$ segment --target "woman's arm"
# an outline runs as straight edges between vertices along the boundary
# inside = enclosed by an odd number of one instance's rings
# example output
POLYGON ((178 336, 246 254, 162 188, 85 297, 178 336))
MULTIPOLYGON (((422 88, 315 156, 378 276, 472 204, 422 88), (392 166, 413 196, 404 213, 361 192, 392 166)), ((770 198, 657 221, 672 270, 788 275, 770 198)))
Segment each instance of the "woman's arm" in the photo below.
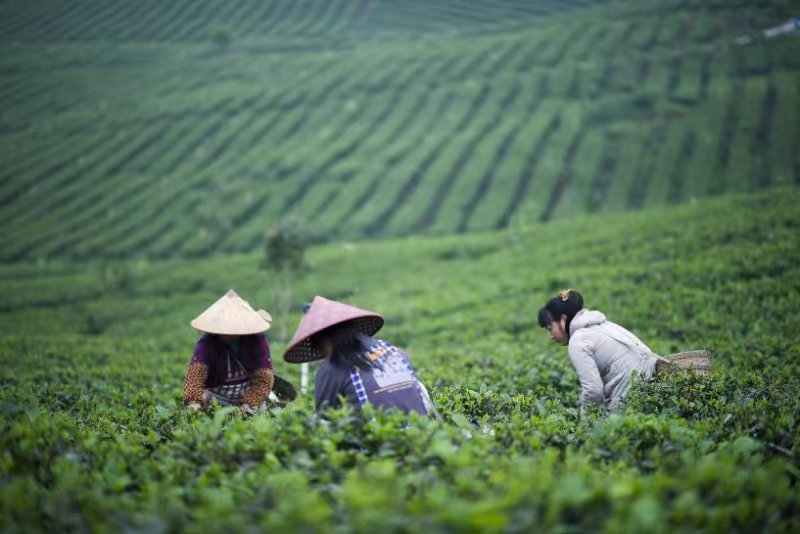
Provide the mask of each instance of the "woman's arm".
POLYGON ((584 412, 588 405, 595 404, 601 407, 605 407, 604 391, 603 384, 597 364, 593 356, 593 351, 590 341, 579 337, 574 337, 570 339, 568 351, 570 361, 575 369, 579 379, 582 389, 580 397, 581 411, 584 412))
POLYGON ((274 383, 274 378, 272 369, 268 368, 259 368, 252 372, 249 377, 248 386, 245 393, 242 398, 242 407, 246 405, 255 409, 259 408, 267 399, 274 383))
POLYGON ((184 401, 191 406, 196 407, 202 406, 203 400, 203 392, 209 373, 209 369, 207 365, 197 362, 191 362, 186 373, 184 385, 184 401))

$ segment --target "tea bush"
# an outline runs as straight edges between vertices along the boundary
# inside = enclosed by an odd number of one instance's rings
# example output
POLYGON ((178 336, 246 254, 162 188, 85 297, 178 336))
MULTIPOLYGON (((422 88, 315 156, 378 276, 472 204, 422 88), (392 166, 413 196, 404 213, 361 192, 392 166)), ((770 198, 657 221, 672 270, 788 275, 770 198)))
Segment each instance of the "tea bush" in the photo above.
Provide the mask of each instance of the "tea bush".
POLYGON ((800 530, 800 453, 798 340, 800 273, 798 189, 786 189, 767 194, 724 198, 701 205, 586 218, 467 236, 332 244, 308 249, 306 269, 295 280, 291 313, 276 318, 270 336, 276 373, 296 382, 300 371, 279 358, 287 340, 276 333, 294 331, 302 304, 318 293, 385 313, 386 323, 381 336, 406 348, 441 412, 443 421, 364 409, 361 413, 343 409, 315 416, 310 396, 248 419, 229 407, 196 414, 182 407, 182 379, 196 335, 187 322, 232 286, 256 306, 271 309, 273 284, 258 255, 121 264, 127 284, 98 286, 105 264, 62 262, 0 265, 0 287, 5 297, 0 316, 0 515, 3 531, 316 531, 479 532, 580 531, 795 531, 800 530), (536 322, 536 310, 556 290, 565 287, 580 288, 588 304, 634 331, 660 353, 703 347, 714 353, 716 370, 710 377, 674 376, 634 386, 622 414, 580 417, 577 408, 579 386, 562 347, 552 345, 536 322), (98 332, 85 328, 92 316, 104 324, 98 332))

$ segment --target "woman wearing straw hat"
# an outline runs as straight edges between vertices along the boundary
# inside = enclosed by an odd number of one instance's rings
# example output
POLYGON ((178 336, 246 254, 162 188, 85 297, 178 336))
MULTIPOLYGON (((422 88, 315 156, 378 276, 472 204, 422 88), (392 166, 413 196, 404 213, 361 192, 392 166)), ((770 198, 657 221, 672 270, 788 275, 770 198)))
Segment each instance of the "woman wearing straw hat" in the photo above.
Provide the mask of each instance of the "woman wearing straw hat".
POLYGON ((327 407, 339 407, 341 398, 358 409, 369 403, 376 407, 396 409, 408 413, 435 414, 435 410, 426 389, 417 376, 406 355, 391 344, 373 337, 384 324, 382 315, 342 303, 317 296, 301 321, 295 334, 284 354, 285 361, 292 363, 303 363, 323 359, 316 374, 315 393, 315 405, 317 410, 327 407))
POLYGON ((623 399, 631 387, 633 373, 647 381, 657 374, 690 370, 702 375, 711 371, 711 357, 709 351, 699 350, 686 352, 663 357, 656 354, 630 331, 606 319, 603 313, 583 307, 583 298, 579 292, 569 289, 561 292, 538 311, 539 325, 549 330, 552 340, 568 347, 569 358, 578 375, 582 388, 580 400, 582 414, 592 405, 612 412, 621 408, 623 399))
POLYGON ((185 378, 184 391, 184 400, 193 410, 207 406, 215 398, 220 405, 238 405, 246 414, 264 406, 273 386, 274 380, 268 344, 264 332, 270 327, 271 317, 263 310, 256 311, 234 291, 232 289, 191 322, 192 326, 203 333, 193 352, 185 378))

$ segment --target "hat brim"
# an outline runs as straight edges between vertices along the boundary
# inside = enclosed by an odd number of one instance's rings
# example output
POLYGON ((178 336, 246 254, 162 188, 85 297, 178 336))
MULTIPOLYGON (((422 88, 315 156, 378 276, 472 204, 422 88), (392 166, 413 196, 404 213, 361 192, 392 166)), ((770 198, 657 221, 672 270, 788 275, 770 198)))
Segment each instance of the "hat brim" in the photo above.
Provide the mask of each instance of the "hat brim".
POLYGON ((374 314, 345 320, 329 325, 325 328, 310 334, 302 339, 295 342, 284 354, 284 360, 289 363, 304 363, 324 359, 324 355, 320 352, 312 341, 313 337, 333 327, 348 323, 352 323, 356 330, 366 335, 371 336, 375 334, 383 327, 384 319, 380 315, 374 314))

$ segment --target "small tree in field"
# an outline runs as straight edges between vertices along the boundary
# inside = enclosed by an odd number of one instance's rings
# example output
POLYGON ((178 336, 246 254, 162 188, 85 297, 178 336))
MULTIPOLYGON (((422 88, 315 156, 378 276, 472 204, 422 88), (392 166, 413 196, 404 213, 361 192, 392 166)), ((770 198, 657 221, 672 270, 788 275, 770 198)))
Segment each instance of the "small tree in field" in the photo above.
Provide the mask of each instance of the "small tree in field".
MULTIPOLYGON (((292 301, 292 288, 295 277, 305 267, 304 258, 306 249, 309 243, 308 234, 303 223, 295 218, 287 218, 280 221, 265 233, 264 242, 264 267, 272 272, 272 307, 277 311, 279 317, 285 318, 290 310, 292 301)), ((279 336, 282 341, 286 341, 286 326, 285 321, 281 321, 279 336)))
MULTIPOLYGON (((292 306, 293 290, 293 283, 296 276, 305 267, 304 258, 306 249, 309 243, 308 234, 302 222, 291 217, 280 221, 265 233, 264 246, 264 267, 272 272, 272 301, 271 306, 280 318, 278 336, 279 340, 283 342, 287 341, 286 320, 292 306)), ((302 394, 306 392, 308 377, 308 364, 302 364, 300 380, 302 394)))
POLYGON ((215 25, 210 30, 210 36, 220 51, 225 51, 233 40, 233 31, 229 27, 221 25, 215 25))
POLYGON ((269 269, 277 271, 299 271, 304 265, 304 256, 309 240, 305 225, 299 220, 292 218, 287 218, 281 220, 265 233, 264 249, 265 257, 265 266, 269 269))

